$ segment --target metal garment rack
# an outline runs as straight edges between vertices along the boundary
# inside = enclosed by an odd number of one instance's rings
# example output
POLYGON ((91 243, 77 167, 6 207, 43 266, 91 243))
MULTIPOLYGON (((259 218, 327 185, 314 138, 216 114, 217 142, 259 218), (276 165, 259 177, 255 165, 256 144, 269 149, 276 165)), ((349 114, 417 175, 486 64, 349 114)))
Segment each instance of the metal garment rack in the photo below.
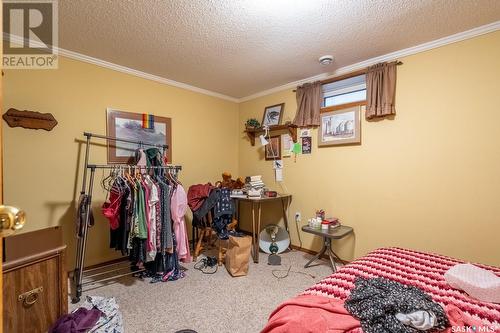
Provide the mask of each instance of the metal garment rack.
MULTIPOLYGON (((144 269, 122 273, 126 267, 116 268, 100 272, 95 272, 108 267, 120 265, 121 262, 101 266, 97 268, 84 269, 85 258, 87 242, 94 183, 96 169, 114 169, 134 167, 133 165, 125 164, 100 165, 94 164, 89 164, 91 139, 95 138, 118 142, 123 142, 137 144, 140 146, 162 148, 164 154, 169 145, 164 145, 118 138, 90 133, 84 132, 86 139, 83 176, 82 186, 80 194, 88 196, 83 211, 84 218, 83 221, 84 225, 82 235, 78 234, 77 239, 77 248, 75 268, 73 272, 73 280, 75 288, 75 296, 72 300, 73 303, 78 303, 82 294, 82 289, 84 285, 90 285, 114 279, 144 271, 144 269), (101 275, 107 276, 100 279, 95 279, 84 282, 83 278, 97 277, 101 275), (88 170, 90 170, 90 175, 88 178, 88 170), (111 273, 116 275, 110 276, 111 273)), ((172 170, 176 173, 183 169, 181 166, 173 165, 166 165, 162 166, 158 166, 138 167, 142 169, 155 169, 172 170)))

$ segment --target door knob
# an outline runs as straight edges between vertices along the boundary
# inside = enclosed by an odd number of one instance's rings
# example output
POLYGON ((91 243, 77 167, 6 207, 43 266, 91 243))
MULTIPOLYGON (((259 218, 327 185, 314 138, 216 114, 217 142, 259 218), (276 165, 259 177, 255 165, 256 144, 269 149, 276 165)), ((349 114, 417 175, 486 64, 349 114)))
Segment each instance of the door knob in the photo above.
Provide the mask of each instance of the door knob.
POLYGON ((18 208, 9 206, 0 205, 0 237, 6 237, 12 234, 17 230, 20 230, 24 225, 26 220, 26 216, 24 212, 18 208))

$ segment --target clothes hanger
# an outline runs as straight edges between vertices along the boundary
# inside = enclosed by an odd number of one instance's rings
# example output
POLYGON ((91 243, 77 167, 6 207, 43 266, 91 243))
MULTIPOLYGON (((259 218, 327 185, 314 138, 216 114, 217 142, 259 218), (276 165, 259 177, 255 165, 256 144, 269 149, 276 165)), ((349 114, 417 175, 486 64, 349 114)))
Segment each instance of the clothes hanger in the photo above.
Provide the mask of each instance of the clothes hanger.
POLYGON ((124 175, 125 179, 130 182, 130 175, 131 169, 129 164, 127 167, 127 171, 129 172, 125 172, 124 175))
POLYGON ((134 171, 136 180, 140 181, 142 178, 141 169, 140 167, 134 166, 134 171))
POLYGON ((135 180, 134 179, 132 176, 132 166, 130 165, 128 165, 128 171, 125 175, 126 178, 130 186, 131 186, 135 189, 137 189, 135 180))
MULTIPOLYGON (((112 181, 114 178, 114 169, 115 167, 113 166, 108 175, 109 176, 107 176, 101 180, 101 184, 102 188, 109 192, 111 189, 110 182, 112 186, 112 181)), ((103 171, 103 176, 104 174, 104 169, 103 171)))
POLYGON ((124 177, 124 170, 122 165, 120 165, 117 167, 115 184, 117 184, 118 190, 119 188, 120 193, 124 193, 127 189, 127 181, 124 177))
POLYGON ((120 165, 119 169, 120 167, 120 176, 123 180, 124 178, 124 173, 125 175, 124 168, 124 167, 120 165))
POLYGON ((176 167, 172 168, 174 169, 170 169, 172 170, 172 174, 173 178, 178 185, 182 185, 182 184, 178 178, 178 171, 176 167))
POLYGON ((167 180, 170 184, 171 185, 175 185, 176 183, 172 176, 170 172, 170 169, 166 169, 166 171, 164 175, 167 180))
POLYGON ((112 170, 112 178, 108 180, 108 186, 110 190, 114 187, 118 189, 119 193, 121 194, 125 191, 126 187, 127 186, 118 180, 122 180, 121 171, 121 166, 114 166, 112 170))
POLYGON ((169 178, 173 184, 174 188, 175 189, 180 183, 177 178, 175 174, 173 174, 177 172, 176 171, 174 168, 168 168, 167 171, 168 176, 169 174, 169 178))

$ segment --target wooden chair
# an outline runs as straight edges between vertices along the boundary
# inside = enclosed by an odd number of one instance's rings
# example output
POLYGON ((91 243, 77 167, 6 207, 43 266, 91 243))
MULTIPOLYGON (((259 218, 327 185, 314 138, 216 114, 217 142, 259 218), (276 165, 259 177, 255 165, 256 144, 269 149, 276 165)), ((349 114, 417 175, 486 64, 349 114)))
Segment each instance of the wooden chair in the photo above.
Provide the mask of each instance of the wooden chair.
POLYGON ((197 241, 194 250, 193 257, 193 261, 197 261, 197 258, 205 247, 203 243, 206 243, 206 247, 210 246, 214 246, 214 243, 212 243, 212 236, 214 232, 211 227, 212 223, 212 214, 210 210, 204 218, 205 226, 196 228, 198 229, 197 241))
MULTIPOLYGON (((212 227, 213 220, 211 211, 210 210, 205 218, 205 227, 200 227, 198 231, 198 240, 197 240, 193 255, 193 260, 196 261, 201 252, 206 248, 214 247, 216 241, 212 242, 212 237, 215 233, 212 227)), ((224 247, 223 243, 227 244, 227 240, 222 240, 218 239, 218 265, 220 266, 223 264, 226 251, 227 251, 227 245, 224 247)), ((232 221, 227 227, 228 230, 234 230, 238 222, 234 217, 232 221)))

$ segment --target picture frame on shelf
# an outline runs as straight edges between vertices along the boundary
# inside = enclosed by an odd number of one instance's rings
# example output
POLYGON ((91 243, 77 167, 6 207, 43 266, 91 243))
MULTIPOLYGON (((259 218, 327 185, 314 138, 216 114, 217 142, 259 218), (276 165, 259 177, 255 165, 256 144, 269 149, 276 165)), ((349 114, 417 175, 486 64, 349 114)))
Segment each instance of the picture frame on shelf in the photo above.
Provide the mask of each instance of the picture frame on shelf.
MULTIPOLYGON (((107 108, 106 113, 107 117, 106 130, 107 136, 156 144, 161 145, 169 145, 164 153, 169 163, 172 163, 172 133, 171 118, 157 116, 153 115, 127 112, 111 108, 107 108)), ((107 149, 107 157, 108 163, 125 163, 129 164, 134 162, 135 151, 140 147, 136 144, 108 140, 107 149)), ((144 146, 145 149, 152 148, 149 146, 144 146)))
POLYGON ((270 142, 265 146, 265 160, 276 160, 281 159, 281 136, 279 135, 277 136, 271 136, 268 141, 270 142))
POLYGON ((285 102, 280 104, 278 104, 265 107, 264 113, 263 115, 262 126, 272 126, 279 125, 281 122, 283 115, 285 102))
POLYGON ((320 147, 351 144, 361 144, 361 123, 360 119, 361 107, 359 106, 353 107, 329 112, 321 113, 320 118, 320 127, 318 133, 318 146, 320 147))

